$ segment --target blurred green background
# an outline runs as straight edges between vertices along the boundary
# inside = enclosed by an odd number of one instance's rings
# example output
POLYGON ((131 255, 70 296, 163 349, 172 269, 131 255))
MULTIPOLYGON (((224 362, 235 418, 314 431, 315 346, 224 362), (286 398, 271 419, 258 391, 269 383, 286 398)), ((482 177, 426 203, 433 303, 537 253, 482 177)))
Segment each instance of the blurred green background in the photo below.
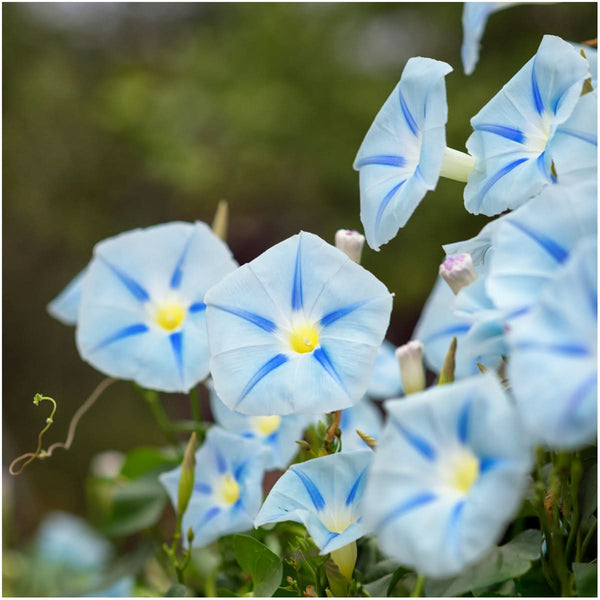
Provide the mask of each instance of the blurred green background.
MULTIPOLYGON (((596 37, 596 3, 572 3, 517 6, 491 16, 485 35, 480 62, 472 78, 465 77, 459 61, 462 4, 142 4, 3 4, 3 234, 4 466, 20 453, 33 450, 50 406, 31 404, 35 391, 54 396, 60 405, 45 444, 64 440, 70 418, 103 376, 77 358, 73 330, 49 318, 44 307, 89 260, 95 242, 128 229, 174 220, 211 220, 218 200, 227 198, 231 209, 229 243, 238 262, 245 263, 302 228, 331 241, 337 228, 360 228, 358 178, 351 165, 362 138, 411 56, 424 55, 449 62, 455 70, 447 79, 449 109, 448 144, 463 151, 471 118, 535 52, 544 32, 578 42, 596 37)), ((85 514, 85 479, 92 457, 100 451, 164 443, 144 401, 124 382, 108 390, 81 423, 71 452, 57 451, 51 460, 35 462, 17 479, 4 473, 5 511, 4 544, 21 546, 47 511, 56 508, 85 514)), ((440 244, 470 237, 487 221, 464 212, 461 184, 442 179, 398 236, 378 253, 365 249, 363 263, 396 293, 389 337, 396 345, 408 340, 443 256, 440 244)), ((187 416, 187 400, 174 394, 166 402, 170 415, 187 416)))

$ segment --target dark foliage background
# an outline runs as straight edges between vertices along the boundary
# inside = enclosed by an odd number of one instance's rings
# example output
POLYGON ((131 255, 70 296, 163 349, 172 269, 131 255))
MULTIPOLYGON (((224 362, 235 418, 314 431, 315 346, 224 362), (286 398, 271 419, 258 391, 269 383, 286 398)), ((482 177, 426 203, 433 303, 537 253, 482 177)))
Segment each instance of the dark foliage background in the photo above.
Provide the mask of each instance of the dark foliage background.
MULTIPOLYGON (((364 134, 411 56, 424 55, 449 62, 456 70, 447 79, 449 108, 448 145, 462 150, 470 131, 469 120, 534 53, 544 33, 552 33, 575 42, 596 37, 596 3, 572 3, 517 6, 493 15, 486 30, 480 62, 474 75, 467 79, 459 62, 462 4, 142 4, 3 4, 3 357, 3 465, 19 454, 34 449, 48 406, 33 407, 33 393, 40 391, 57 398, 60 407, 46 443, 64 439, 71 416, 103 376, 77 358, 73 330, 56 322, 45 313, 46 305, 89 260, 95 242, 119 232, 172 220, 211 220, 218 200, 228 199, 231 210, 229 243, 239 263, 247 262, 274 244, 304 228, 331 241, 337 228, 360 228, 358 178, 351 165, 364 134)), ((92 456, 105 449, 125 449, 164 442, 145 404, 127 383, 114 385, 82 421, 72 449, 31 465, 19 479, 5 475, 5 545, 22 545, 50 508, 85 513, 85 479, 92 456)), ((438 270, 442 244, 474 235, 486 221, 467 214, 462 207, 462 185, 441 179, 437 191, 427 197, 405 229, 378 254, 366 248, 363 261, 396 295, 389 337, 396 345, 407 341, 438 270)), ((188 402, 175 394, 165 400, 170 414, 186 416, 188 402)))

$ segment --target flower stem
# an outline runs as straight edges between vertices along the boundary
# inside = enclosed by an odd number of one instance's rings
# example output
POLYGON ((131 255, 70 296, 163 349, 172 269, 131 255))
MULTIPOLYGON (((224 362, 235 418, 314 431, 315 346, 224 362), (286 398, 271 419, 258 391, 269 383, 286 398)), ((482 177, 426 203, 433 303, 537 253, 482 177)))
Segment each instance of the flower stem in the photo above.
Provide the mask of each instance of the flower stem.
POLYGON ((463 183, 467 182, 469 173, 473 170, 474 164, 474 160, 472 156, 466 153, 458 151, 448 147, 446 147, 444 153, 440 172, 440 176, 455 180, 463 183))
POLYGON ((425 576, 418 574, 414 587, 409 597, 422 597, 423 593, 425 581, 425 576))

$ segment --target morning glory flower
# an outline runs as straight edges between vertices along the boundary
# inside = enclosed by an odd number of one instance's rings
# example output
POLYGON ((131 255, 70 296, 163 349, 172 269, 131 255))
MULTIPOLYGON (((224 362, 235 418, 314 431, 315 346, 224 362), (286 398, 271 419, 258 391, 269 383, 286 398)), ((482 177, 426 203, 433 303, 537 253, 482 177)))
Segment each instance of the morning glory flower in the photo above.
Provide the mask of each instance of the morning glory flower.
POLYGON ((502 355, 506 353, 506 346, 502 324, 488 299, 480 299, 477 304, 477 309, 471 315, 465 310, 460 312, 455 310, 457 303, 470 288, 482 282, 482 278, 462 289, 457 297, 442 278, 438 277, 431 293, 425 304, 413 333, 412 339, 421 341, 424 347, 424 359, 427 366, 436 373, 440 372, 453 337, 457 337, 457 349, 455 359, 455 378, 462 378, 479 373, 478 362, 492 369, 500 364, 502 355), (487 310, 483 310, 480 302, 487 306, 487 310))
MULTIPOLYGON (((182 529, 185 538, 190 526, 194 532, 193 547, 200 547, 206 545, 222 536, 251 529, 262 500, 262 481, 264 473, 265 452, 261 444, 255 440, 246 438, 224 430, 217 426, 212 426, 208 432, 204 444, 195 454, 196 464, 194 472, 194 488, 182 521, 182 529)), ((181 471, 181 466, 171 471, 160 475, 159 480, 166 490, 175 508, 178 501, 178 487, 181 471)))
POLYGON ((563 266, 557 270, 542 292, 538 301, 527 314, 520 318, 508 335, 511 352, 508 368, 509 378, 523 424, 536 439, 555 448, 573 449, 594 442, 597 429, 597 243, 594 237, 584 240, 577 246, 563 266))
POLYGON ((342 444, 342 452, 358 450, 365 450, 369 448, 362 438, 356 432, 357 429, 371 437, 378 439, 383 427, 383 421, 382 414, 372 401, 367 398, 363 398, 359 403, 352 407, 342 411, 340 423, 341 438, 342 444))
POLYGON ((61 322, 66 325, 76 325, 83 285, 83 280, 88 268, 85 268, 77 274, 59 295, 48 304, 47 309, 50 315, 61 322))
POLYGON ((210 394, 210 402, 212 415, 216 422, 226 430, 234 432, 247 438, 255 439, 261 443, 266 451, 265 464, 265 469, 284 469, 291 461, 298 452, 299 448, 295 441, 303 439, 303 433, 305 429, 314 419, 310 416, 292 414, 288 415, 250 416, 230 410, 218 397, 211 385, 210 394))
POLYGON ((492 234, 493 252, 490 256, 488 273, 485 282, 486 290, 494 305, 509 318, 520 315, 534 303, 543 287, 559 266, 565 263, 571 251, 582 238, 596 236, 597 226, 596 186, 579 187, 565 186, 559 184, 547 188, 538 196, 517 210, 500 218, 492 234))
POLYGON ((402 386, 400 369, 398 361, 395 354, 396 347, 385 339, 378 351, 372 377, 365 395, 374 400, 386 399, 402 395, 402 386))
POLYGON ((474 157, 475 165, 464 191, 465 206, 470 213, 494 215, 508 209, 514 209, 540 192, 542 188, 553 181, 552 164, 553 157, 548 149, 557 128, 569 118, 581 94, 583 82, 589 75, 588 63, 571 45, 555 36, 545 35, 537 52, 502 89, 471 121, 474 131, 467 141, 467 148, 474 157))
POLYGON ((407 62, 400 80, 380 110, 362 142, 354 163, 354 168, 360 172, 361 218, 368 244, 375 250, 393 238, 400 227, 404 226, 427 192, 435 188, 440 175, 466 182, 468 173, 472 167, 472 157, 446 147, 445 126, 447 119, 447 106, 444 76, 453 70, 447 63, 427 58, 414 57, 407 62))
POLYGON ((463 5, 462 24, 463 30, 463 40, 461 48, 461 57, 464 71, 467 76, 472 74, 479 59, 480 41, 483 35, 488 18, 493 13, 517 3, 509 2, 465 2, 463 5))
POLYGON ((206 294, 207 319, 211 356, 210 364, 215 389, 220 399, 232 410, 258 416, 296 413, 319 414, 352 406, 364 395, 369 383, 378 351, 389 323, 392 298, 384 285, 342 252, 310 233, 301 232, 268 250, 256 259, 232 272, 206 294))
POLYGON ((496 543, 521 502, 532 463, 530 447, 520 426, 517 413, 494 375, 490 373, 429 389, 401 400, 386 402, 388 421, 369 470, 362 505, 366 530, 374 532, 384 553, 421 574, 432 577, 448 577, 461 571, 464 567, 480 558, 496 543))
POLYGON ((345 548, 367 532, 361 524, 362 514, 359 508, 364 489, 365 475, 374 454, 371 449, 333 454, 292 465, 276 483, 267 497, 256 518, 255 526, 284 521, 293 521, 304 524, 322 555, 333 552, 332 556, 346 577, 351 575, 356 556, 354 547, 354 560, 344 560, 342 565, 338 559, 347 559, 345 548))
POLYGON ((46 588, 53 589, 55 578, 60 584, 60 589, 53 590, 56 595, 82 595, 86 597, 128 597, 132 595, 134 584, 134 577, 124 576, 108 586, 104 585, 102 579, 102 569, 108 565, 114 554, 113 548, 109 542, 80 517, 65 512, 57 511, 47 515, 40 525, 35 542, 35 560, 43 563, 45 569, 50 569, 51 582, 46 581, 46 588))
POLYGON ((84 277, 77 323, 76 340, 81 357, 98 369, 113 377, 134 380, 143 387, 169 392, 187 391, 209 374, 209 356, 205 317, 204 295, 208 289, 237 266, 228 248, 204 223, 189 224, 176 222, 130 231, 96 244, 93 258, 84 277))

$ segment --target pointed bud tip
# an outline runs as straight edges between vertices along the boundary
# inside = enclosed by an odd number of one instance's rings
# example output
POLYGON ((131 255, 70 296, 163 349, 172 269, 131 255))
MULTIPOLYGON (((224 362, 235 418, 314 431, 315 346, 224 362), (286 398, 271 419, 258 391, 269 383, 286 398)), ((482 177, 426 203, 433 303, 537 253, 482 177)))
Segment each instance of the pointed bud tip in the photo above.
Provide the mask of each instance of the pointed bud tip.
POLYGON ((448 284, 456 295, 462 288, 467 286, 474 282, 477 278, 477 274, 474 268, 473 261, 471 255, 467 253, 462 254, 448 255, 439 268, 439 274, 448 284))
POLYGON ((405 395, 421 391, 425 388, 425 372, 423 364, 423 344, 418 340, 413 340, 396 349, 395 354, 399 362, 400 366, 402 384, 405 395))
POLYGON ((361 259, 362 250, 364 246, 365 238, 363 235, 356 231, 352 230, 340 229, 335 233, 335 243, 336 247, 347 255, 350 259, 359 264, 361 259))

